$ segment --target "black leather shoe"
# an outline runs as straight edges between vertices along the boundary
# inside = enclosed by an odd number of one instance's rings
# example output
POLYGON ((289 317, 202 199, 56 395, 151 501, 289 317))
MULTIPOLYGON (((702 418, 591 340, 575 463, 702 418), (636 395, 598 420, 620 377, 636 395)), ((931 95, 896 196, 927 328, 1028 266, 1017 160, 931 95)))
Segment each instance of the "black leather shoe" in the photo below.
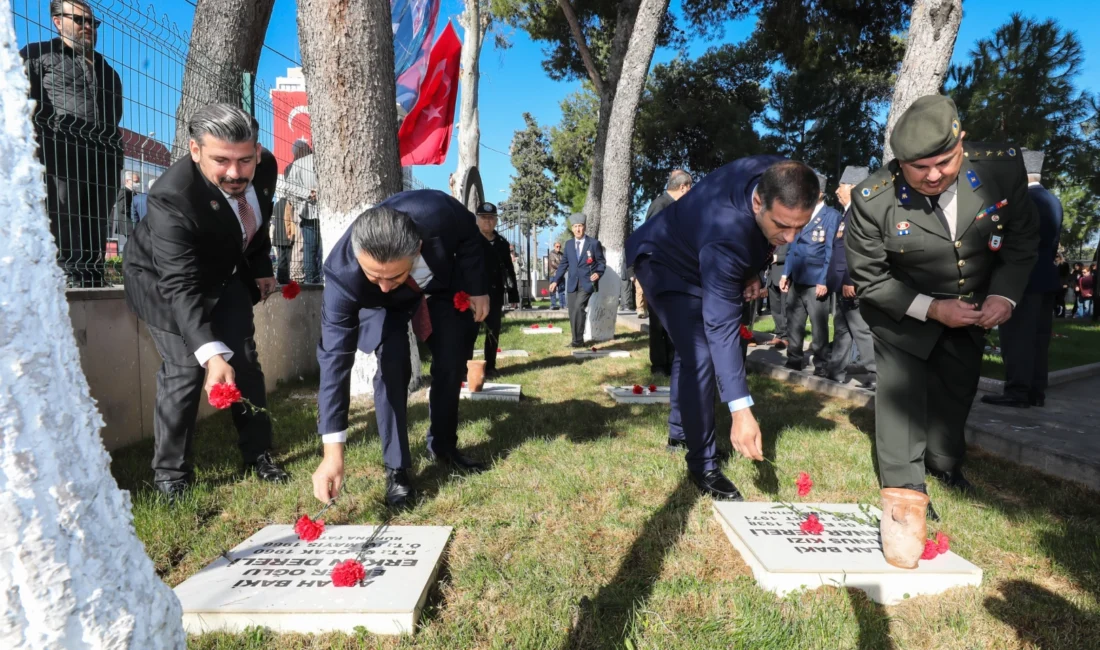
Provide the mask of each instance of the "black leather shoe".
POLYGON ((941 482, 946 487, 968 494, 975 492, 974 486, 963 475, 960 469, 950 472, 946 472, 927 468, 927 473, 941 482))
POLYGON ((734 484, 719 470, 715 469, 703 473, 689 472, 692 482, 705 494, 709 495, 718 500, 735 501, 744 501, 743 497, 734 484))
POLYGON ((666 451, 673 453, 683 452, 687 450, 688 446, 686 440, 679 440, 671 438, 667 439, 666 451))
POLYGON ((165 496, 170 505, 175 504, 191 486, 190 481, 186 479, 175 479, 177 480, 156 481, 155 484, 156 489, 165 496))
POLYGON ((464 455, 456 449, 446 452, 436 452, 429 449, 429 457, 434 461, 451 467, 457 469, 470 472, 482 472, 488 469, 488 464, 473 459, 464 455))
POLYGON ((1030 397, 1029 402, 1030 406, 1042 408, 1045 407, 1045 397, 1030 397))
POLYGON ((1006 395, 983 395, 980 400, 983 403, 998 406, 1029 409, 1030 405, 1028 401, 1022 400, 1006 395))
POLYGON ((249 464, 248 468, 254 471, 261 480, 271 482, 280 483, 289 481, 289 475, 273 461, 269 452, 264 452, 249 464))
POLYGON ((392 508, 403 508, 411 505, 415 497, 415 492, 411 486, 406 469, 397 469, 385 468, 386 484, 385 500, 388 506, 392 508))
MULTIPOLYGON (((900 486, 901 488, 916 491, 927 495, 927 490, 925 484, 907 484, 900 486)), ((926 518, 938 523, 940 519, 930 500, 927 507, 926 518)))

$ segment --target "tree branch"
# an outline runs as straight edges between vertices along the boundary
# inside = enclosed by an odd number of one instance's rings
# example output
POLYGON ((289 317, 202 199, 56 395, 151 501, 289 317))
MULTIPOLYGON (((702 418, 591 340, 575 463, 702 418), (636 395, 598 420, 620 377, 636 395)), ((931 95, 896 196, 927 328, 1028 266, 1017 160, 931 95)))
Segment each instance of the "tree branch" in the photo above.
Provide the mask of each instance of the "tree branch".
POLYGON ((574 39, 577 44, 582 60, 598 95, 602 97, 604 92, 604 82, 596 68, 594 60, 588 47, 578 19, 570 0, 557 0, 568 23, 574 39))

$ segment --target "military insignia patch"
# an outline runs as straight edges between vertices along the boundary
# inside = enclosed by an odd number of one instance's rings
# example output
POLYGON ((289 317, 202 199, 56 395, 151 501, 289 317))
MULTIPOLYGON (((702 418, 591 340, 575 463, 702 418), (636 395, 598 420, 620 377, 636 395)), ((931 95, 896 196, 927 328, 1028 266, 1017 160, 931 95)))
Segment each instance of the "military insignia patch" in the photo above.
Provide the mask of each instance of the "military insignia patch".
POLYGON ((981 182, 975 171, 971 169, 966 172, 966 177, 972 189, 976 189, 981 186, 981 182))
POLYGON ((220 209, 220 204, 215 200, 211 200, 210 203, 211 208, 216 211, 220 209))
POLYGON ((999 251, 1002 245, 1003 240, 1002 236, 997 234, 993 234, 989 241, 989 249, 994 252, 999 251))
MULTIPOLYGON (((1008 204, 1008 199, 1003 199, 992 206, 988 207, 976 216, 976 220, 980 220, 986 216, 994 213, 1008 204)), ((991 220, 995 222, 999 220, 999 216, 994 216, 991 220)))
POLYGON ((871 192, 872 191, 868 188, 864 188, 861 192, 862 196, 866 198, 870 196, 871 192))
POLYGON ((1014 148, 1010 148, 1006 151, 1008 151, 1008 155, 1014 157, 1016 154, 1016 149, 1014 148))
POLYGON ((999 221, 1000 220, 1000 216, 996 214, 993 214, 992 218, 991 216, 991 221, 995 223, 999 221))
POLYGON ((839 239, 843 237, 845 226, 845 222, 844 224, 843 222, 839 224, 836 235, 836 238, 839 239))
POLYGON ((907 185, 899 184, 899 200, 903 205, 907 205, 911 202, 910 193, 910 189, 907 185))
POLYGON ((898 236, 905 236, 909 234, 911 225, 908 221, 903 221, 896 224, 897 232, 898 236))

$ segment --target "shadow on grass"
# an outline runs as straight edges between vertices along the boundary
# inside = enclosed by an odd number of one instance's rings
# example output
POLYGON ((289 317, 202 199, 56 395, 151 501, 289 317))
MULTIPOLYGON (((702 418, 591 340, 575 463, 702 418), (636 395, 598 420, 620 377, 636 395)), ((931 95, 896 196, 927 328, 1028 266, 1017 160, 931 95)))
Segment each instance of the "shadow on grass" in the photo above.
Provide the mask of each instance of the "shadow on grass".
POLYGON ((859 628, 859 634, 856 647, 860 650, 894 650, 896 646, 890 637, 890 617, 884 606, 870 599, 863 590, 852 588, 845 588, 847 595, 859 628))
POLYGON ((1043 650, 1077 650, 1089 647, 1096 647, 1097 635, 1100 630, 1100 615, 1084 610, 1065 598, 1043 587, 1025 580, 1014 580, 1003 583, 999 589, 1001 597, 989 597, 983 602, 990 614, 1015 629, 1019 640, 1028 646, 1043 650))
POLYGON ((583 598, 577 606, 578 612, 568 637, 560 646, 561 650, 598 650, 622 647, 637 611, 644 608, 662 571, 667 555, 680 539, 687 524, 692 509, 701 495, 685 475, 661 507, 645 522, 640 533, 621 561, 616 575, 600 589, 593 599, 583 598))

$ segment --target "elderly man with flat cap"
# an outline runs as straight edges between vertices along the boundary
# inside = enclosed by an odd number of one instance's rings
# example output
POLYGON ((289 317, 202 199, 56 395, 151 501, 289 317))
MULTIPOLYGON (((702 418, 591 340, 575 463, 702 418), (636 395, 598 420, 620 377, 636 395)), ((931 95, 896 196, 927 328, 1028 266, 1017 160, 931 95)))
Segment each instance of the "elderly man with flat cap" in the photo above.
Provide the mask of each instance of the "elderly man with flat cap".
MULTIPOLYGON (((1037 212, 1028 195, 1027 180, 1020 149, 1009 144, 966 144, 954 102, 935 94, 917 99, 899 118, 889 139, 897 158, 858 185, 853 194, 852 213, 845 235, 849 270, 860 300, 860 310, 872 330, 878 373, 876 408, 876 445, 881 485, 925 492, 925 472, 939 479, 944 486, 966 492, 974 489, 961 472, 966 452, 964 428, 977 388, 986 331, 1007 321, 1021 299, 1036 257, 1037 212)), ((928 516, 939 519, 931 506, 928 516)))
POLYGON ((571 347, 584 347, 584 334, 587 316, 587 306, 592 294, 598 290, 598 282, 605 270, 605 259, 601 244, 596 238, 585 236, 586 224, 586 216, 582 213, 576 213, 571 216, 571 229, 575 237, 564 245, 564 256, 549 287, 550 293, 554 293, 568 270, 567 291, 567 300, 572 336, 571 347))

